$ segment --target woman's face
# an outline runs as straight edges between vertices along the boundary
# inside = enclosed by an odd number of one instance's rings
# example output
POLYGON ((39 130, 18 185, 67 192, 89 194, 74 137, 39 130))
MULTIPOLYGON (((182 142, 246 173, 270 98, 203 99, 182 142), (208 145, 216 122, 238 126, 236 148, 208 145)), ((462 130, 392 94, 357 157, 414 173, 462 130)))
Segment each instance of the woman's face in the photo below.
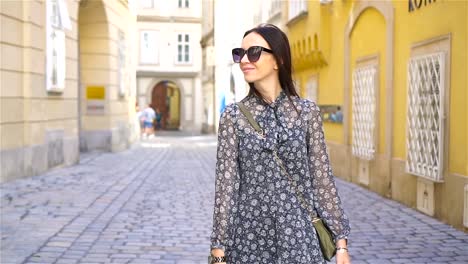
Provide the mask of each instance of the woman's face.
MULTIPOLYGON (((273 77, 278 78, 277 64, 273 54, 263 51, 262 50, 259 60, 255 62, 250 62, 247 55, 248 54, 244 55, 240 63, 240 67, 244 75, 246 82, 253 83, 267 79, 273 77)), ((262 36, 254 32, 253 32, 244 37, 241 47, 245 50, 253 46, 260 46, 268 49, 272 49, 271 48, 262 36)))

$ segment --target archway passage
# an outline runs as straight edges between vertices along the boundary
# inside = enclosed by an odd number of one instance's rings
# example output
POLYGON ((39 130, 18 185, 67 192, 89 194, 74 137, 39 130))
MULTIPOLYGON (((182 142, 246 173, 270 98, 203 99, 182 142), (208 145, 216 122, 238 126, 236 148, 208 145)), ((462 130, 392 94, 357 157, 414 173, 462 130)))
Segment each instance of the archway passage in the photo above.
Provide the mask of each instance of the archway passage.
POLYGON ((156 119, 155 126, 155 130, 178 130, 180 127, 180 90, 174 82, 168 81, 161 81, 153 87, 151 106, 160 117, 156 119))

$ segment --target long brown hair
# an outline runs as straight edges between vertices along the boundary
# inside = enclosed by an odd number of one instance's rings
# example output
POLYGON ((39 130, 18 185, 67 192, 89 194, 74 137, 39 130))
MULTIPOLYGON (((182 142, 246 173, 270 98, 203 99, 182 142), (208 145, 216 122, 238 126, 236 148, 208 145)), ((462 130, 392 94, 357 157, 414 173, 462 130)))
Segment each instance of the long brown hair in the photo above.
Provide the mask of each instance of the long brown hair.
MULTIPOLYGON (((282 88, 285 92, 289 99, 291 100, 290 96, 299 96, 295 88, 292 78, 292 70, 291 53, 290 48, 289 41, 285 33, 278 28, 274 25, 270 24, 261 24, 245 32, 243 37, 245 38, 250 33, 254 32, 262 36, 269 45, 272 51, 273 51, 273 55, 278 65, 278 72, 280 84, 282 88)), ((262 98, 262 96, 255 88, 254 83, 249 83, 249 95, 255 94, 262 98)))

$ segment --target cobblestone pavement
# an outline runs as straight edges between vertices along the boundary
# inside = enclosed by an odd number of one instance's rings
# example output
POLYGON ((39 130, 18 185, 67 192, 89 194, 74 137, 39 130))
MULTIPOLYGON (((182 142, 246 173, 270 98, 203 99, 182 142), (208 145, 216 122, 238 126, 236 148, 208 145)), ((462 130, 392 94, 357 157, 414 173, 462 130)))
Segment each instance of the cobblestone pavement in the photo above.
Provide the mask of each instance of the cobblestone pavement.
MULTIPOLYGON (((211 136, 188 137, 182 136, 165 136, 146 142, 120 153, 87 153, 82 155, 80 163, 75 166, 56 169, 42 175, 1 184, 1 263, 143 263, 178 264, 207 263, 214 191, 215 138, 211 136)), ((350 251, 354 264, 365 263, 379 264, 390 263, 468 263, 468 234, 457 230, 434 219, 354 185, 337 179, 339 190, 346 210, 351 220, 352 232, 350 239, 350 251)))

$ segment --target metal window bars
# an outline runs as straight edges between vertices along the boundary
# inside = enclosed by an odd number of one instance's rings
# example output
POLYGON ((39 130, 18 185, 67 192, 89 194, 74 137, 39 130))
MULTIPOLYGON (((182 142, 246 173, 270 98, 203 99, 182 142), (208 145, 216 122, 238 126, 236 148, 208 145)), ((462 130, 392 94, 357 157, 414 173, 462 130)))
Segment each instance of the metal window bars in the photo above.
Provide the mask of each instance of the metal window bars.
POLYGON ((442 168, 443 164, 444 114, 444 98, 445 54, 442 52, 411 58, 408 64, 407 125, 407 131, 406 144, 407 148, 406 167, 406 172, 412 174, 420 176, 438 182, 443 181, 443 172, 442 168))
POLYGON ((375 92, 376 86, 376 75, 377 69, 375 65, 368 65, 370 66, 357 67, 353 74, 352 111, 352 154, 357 157, 367 160, 371 160, 374 159, 375 151, 375 146, 376 100, 375 92))

